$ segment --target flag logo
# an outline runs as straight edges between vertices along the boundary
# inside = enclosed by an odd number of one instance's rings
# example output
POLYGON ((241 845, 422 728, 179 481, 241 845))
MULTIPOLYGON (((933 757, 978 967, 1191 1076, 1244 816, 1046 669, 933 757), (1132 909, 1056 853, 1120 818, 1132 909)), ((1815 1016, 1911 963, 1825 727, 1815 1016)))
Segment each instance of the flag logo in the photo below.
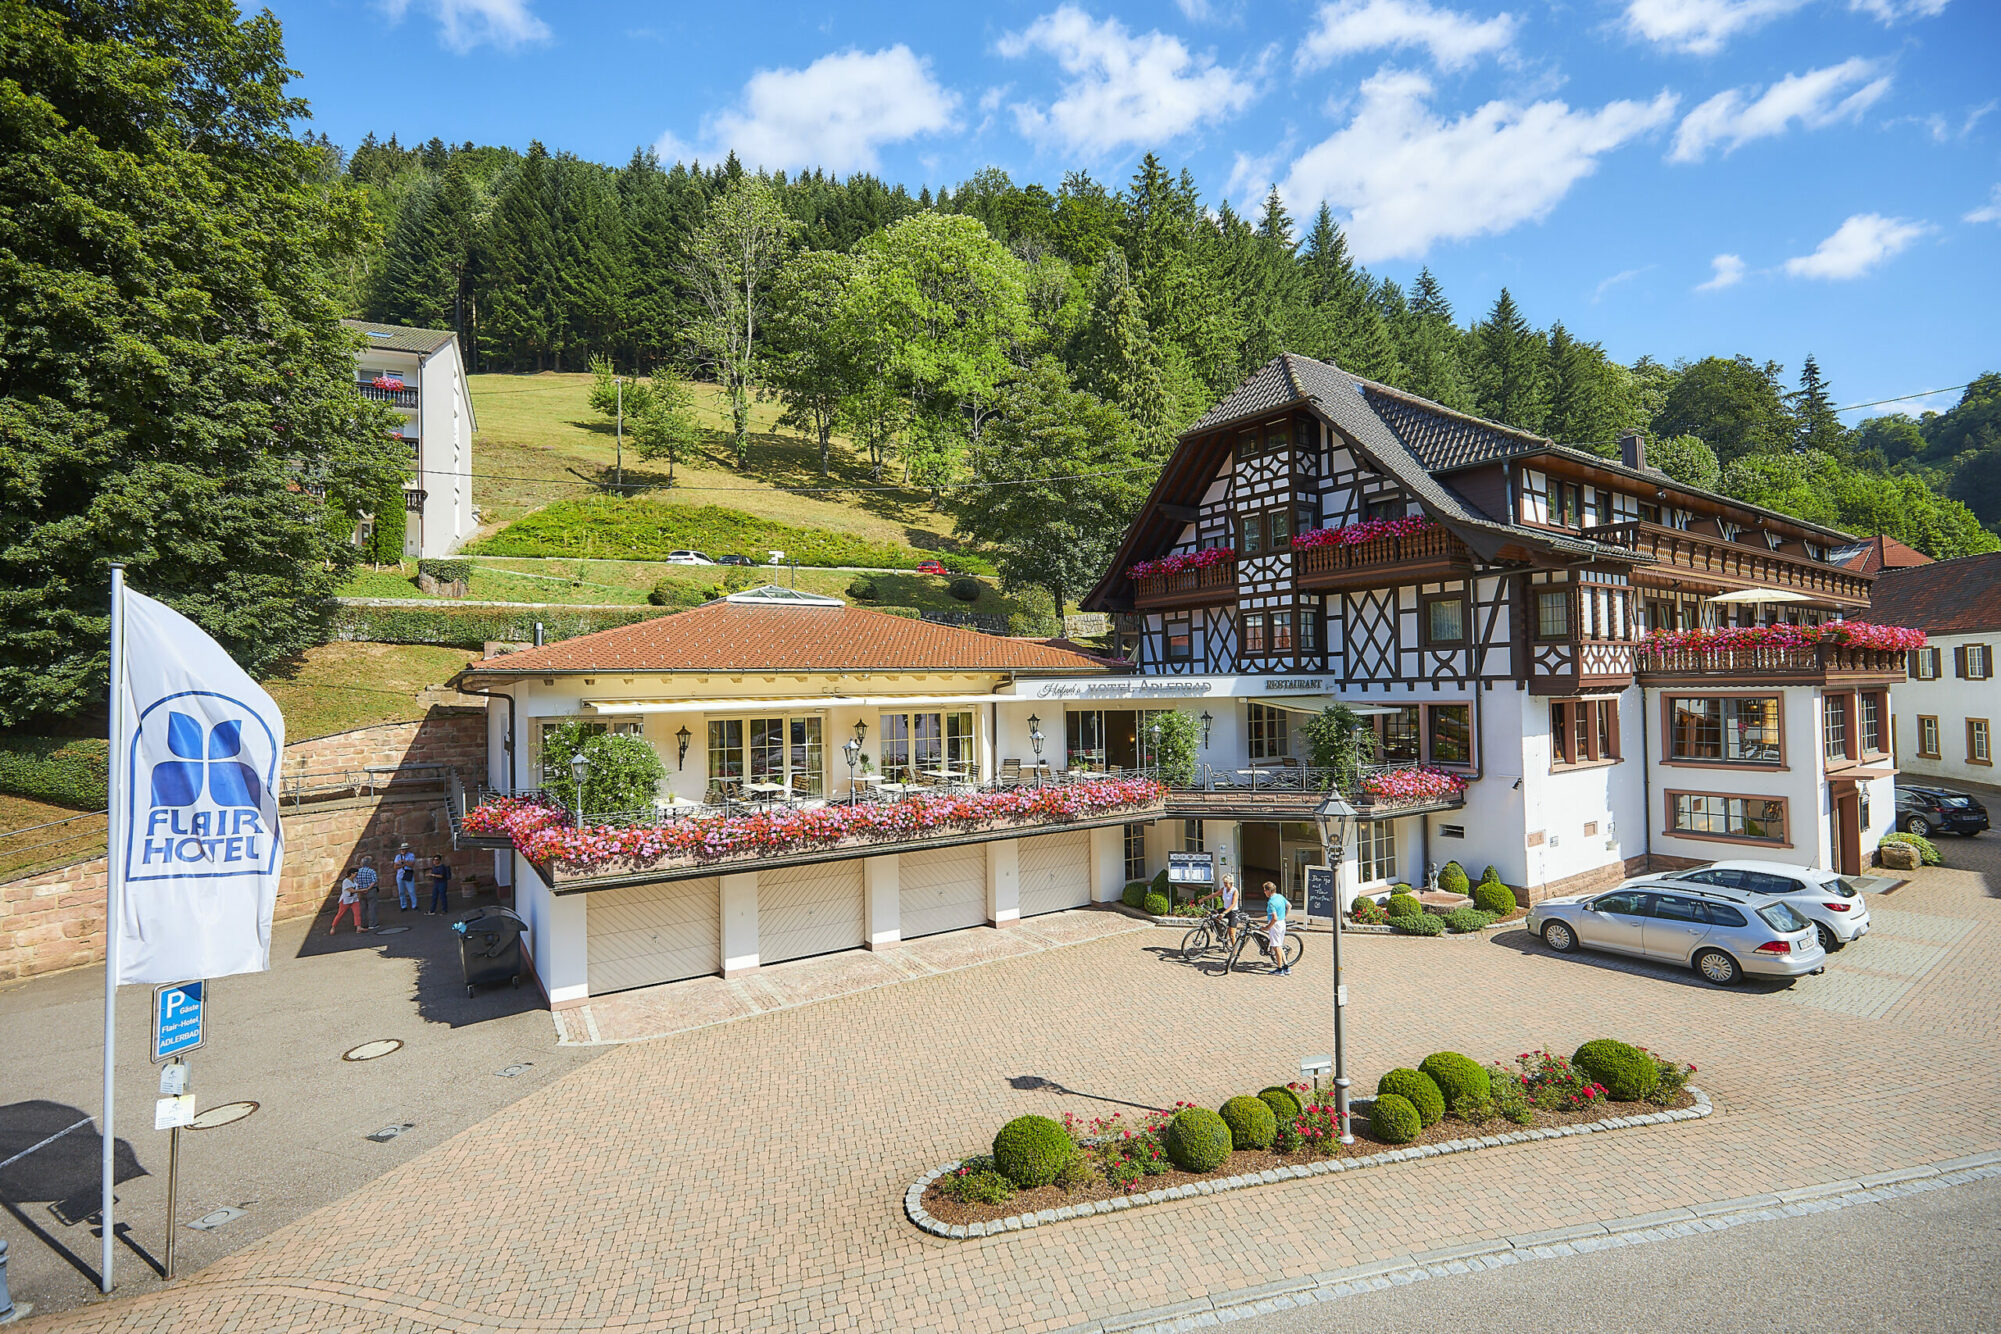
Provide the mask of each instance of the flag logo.
POLYGON ((262 786, 254 769, 238 760, 242 752, 242 720, 218 721, 208 733, 204 766, 203 727, 199 719, 178 711, 168 714, 167 747, 176 759, 155 764, 151 778, 152 806, 194 806, 203 794, 205 770, 208 790, 217 806, 257 808, 261 803, 262 786))
POLYGON ((177 691, 142 711, 131 749, 133 809, 128 846, 127 874, 129 881, 194 875, 199 877, 258 876, 273 870, 276 855, 274 795, 279 744, 257 712, 244 703, 216 691, 177 691))

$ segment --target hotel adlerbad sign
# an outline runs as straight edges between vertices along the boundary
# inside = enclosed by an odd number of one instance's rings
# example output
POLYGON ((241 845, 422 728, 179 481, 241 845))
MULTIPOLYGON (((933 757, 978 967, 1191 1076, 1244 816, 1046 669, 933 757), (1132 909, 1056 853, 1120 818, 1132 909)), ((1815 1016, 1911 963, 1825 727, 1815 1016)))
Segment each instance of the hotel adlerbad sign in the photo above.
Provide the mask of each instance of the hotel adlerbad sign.
POLYGON ((1105 680, 1017 680, 1016 692, 1022 699, 1043 699, 1099 701, 1261 696, 1271 697, 1327 695, 1338 689, 1338 684, 1323 676, 1258 676, 1160 677, 1156 676, 1105 680))

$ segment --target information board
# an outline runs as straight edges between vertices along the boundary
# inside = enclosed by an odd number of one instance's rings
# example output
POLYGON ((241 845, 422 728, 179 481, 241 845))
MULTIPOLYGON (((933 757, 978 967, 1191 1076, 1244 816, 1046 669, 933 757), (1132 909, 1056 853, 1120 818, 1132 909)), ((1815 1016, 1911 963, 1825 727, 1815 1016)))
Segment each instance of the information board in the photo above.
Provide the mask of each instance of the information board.
POLYGON ((1171 851, 1169 855, 1168 876, 1170 883, 1190 885, 1212 885, 1215 881, 1214 860, 1212 854, 1201 852, 1171 851))

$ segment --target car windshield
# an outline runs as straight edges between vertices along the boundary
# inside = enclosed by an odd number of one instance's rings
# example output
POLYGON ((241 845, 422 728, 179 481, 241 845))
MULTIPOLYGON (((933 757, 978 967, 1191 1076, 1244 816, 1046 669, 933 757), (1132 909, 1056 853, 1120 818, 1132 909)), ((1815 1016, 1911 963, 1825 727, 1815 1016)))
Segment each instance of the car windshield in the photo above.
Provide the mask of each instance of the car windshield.
POLYGON ((1784 933, 1796 932, 1805 929, 1807 923, 1790 906, 1782 902, 1777 902, 1757 909, 1758 916, 1775 930, 1784 933))
POLYGON ((1942 805, 1956 807, 1964 807, 1972 805, 1971 798, 1961 795, 1954 795, 1942 798, 1942 805))

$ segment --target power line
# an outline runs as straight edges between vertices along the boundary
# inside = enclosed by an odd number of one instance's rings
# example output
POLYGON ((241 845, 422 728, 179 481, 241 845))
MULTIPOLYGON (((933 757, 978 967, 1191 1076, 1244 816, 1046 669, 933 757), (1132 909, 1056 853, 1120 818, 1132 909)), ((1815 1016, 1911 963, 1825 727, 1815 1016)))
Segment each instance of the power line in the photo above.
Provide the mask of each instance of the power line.
POLYGON ((1971 387, 1970 383, 1871 401, 1833 409, 1837 413, 1850 411, 1862 408, 1929 397, 1971 387))
MULTIPOLYGON (((677 485, 667 489, 677 493, 769 494, 791 494, 800 495, 863 492, 900 492, 921 494, 934 488, 911 484, 891 485, 838 484, 818 487, 685 487, 677 485)), ((410 469, 417 475, 457 477, 464 476, 474 480, 501 480, 587 487, 599 490, 647 490, 662 489, 648 483, 610 484, 581 479, 479 473, 461 474, 450 470, 410 469)), ((1121 469, 1033 478, 942 483, 935 490, 950 491, 1095 479, 1156 470, 1157 466, 1150 464, 1121 469)))

